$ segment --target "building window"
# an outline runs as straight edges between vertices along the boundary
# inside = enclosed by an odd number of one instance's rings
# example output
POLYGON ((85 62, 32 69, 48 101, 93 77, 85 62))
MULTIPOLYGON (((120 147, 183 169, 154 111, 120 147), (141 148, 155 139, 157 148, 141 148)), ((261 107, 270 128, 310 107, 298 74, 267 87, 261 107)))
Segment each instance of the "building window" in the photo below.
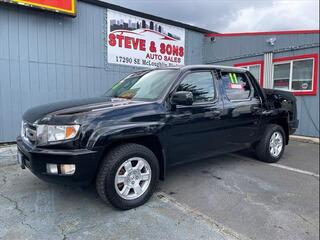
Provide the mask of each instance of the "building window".
POLYGON ((261 66, 259 65, 250 65, 252 66, 247 66, 247 68, 251 73, 257 80, 259 82, 260 82, 261 68, 261 66))
POLYGON ((309 60, 293 61, 292 66, 292 81, 291 88, 294 90, 312 90, 313 68, 314 63, 313 59, 307 59, 309 60))
POLYGON ((263 61, 256 61, 252 62, 246 62, 234 64, 235 67, 240 67, 245 68, 250 71, 252 75, 256 78, 260 85, 263 86, 263 61))
POLYGON ((318 67, 317 69, 318 59, 318 54, 311 54, 310 55, 306 55, 289 57, 276 59, 273 60, 273 88, 282 90, 291 91, 295 93, 295 95, 314 95, 316 94, 318 67))
POLYGON ((273 73, 274 73, 273 78, 273 88, 283 90, 291 90, 289 89, 290 75, 290 63, 283 63, 279 64, 274 64, 274 68, 273 73))

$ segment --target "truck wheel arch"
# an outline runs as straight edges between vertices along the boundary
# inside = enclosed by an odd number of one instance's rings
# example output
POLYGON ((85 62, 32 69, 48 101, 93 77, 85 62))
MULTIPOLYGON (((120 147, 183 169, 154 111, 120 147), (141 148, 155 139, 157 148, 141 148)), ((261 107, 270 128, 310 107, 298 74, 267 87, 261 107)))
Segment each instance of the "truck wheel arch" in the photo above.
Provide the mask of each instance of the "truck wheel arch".
POLYGON ((160 180, 164 180, 166 171, 166 152, 161 143, 158 137, 154 135, 150 135, 146 136, 132 137, 129 138, 117 139, 111 142, 106 146, 104 148, 102 156, 100 160, 99 166, 99 168, 103 158, 107 152, 119 145, 127 143, 134 143, 142 145, 150 149, 156 156, 159 162, 159 169, 160 167, 159 178, 160 180))
POLYGON ((270 121, 269 123, 271 124, 275 124, 281 126, 283 129, 285 133, 286 146, 287 144, 288 146, 289 140, 289 132, 288 119, 286 118, 278 118, 280 119, 275 119, 270 121))

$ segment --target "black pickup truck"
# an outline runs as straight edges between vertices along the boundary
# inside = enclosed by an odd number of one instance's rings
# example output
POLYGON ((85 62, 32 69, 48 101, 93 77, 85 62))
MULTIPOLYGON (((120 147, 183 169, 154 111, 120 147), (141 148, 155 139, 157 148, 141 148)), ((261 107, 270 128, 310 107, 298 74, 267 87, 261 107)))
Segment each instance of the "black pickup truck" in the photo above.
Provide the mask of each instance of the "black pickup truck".
POLYGON ((53 182, 83 184, 95 183, 97 191, 103 200, 111 202, 113 206, 123 209, 128 209, 139 206, 148 200, 159 179, 163 180, 168 167, 178 164, 208 158, 218 154, 232 152, 251 147, 255 150, 258 159, 269 163, 279 161, 290 136, 298 126, 295 97, 289 92, 267 89, 262 89, 252 75, 246 69, 206 65, 195 65, 176 68, 164 68, 134 72, 117 83, 101 97, 56 103, 39 106, 28 110, 23 116, 21 132, 17 139, 19 162, 22 168, 28 167, 35 175, 44 180, 53 182))

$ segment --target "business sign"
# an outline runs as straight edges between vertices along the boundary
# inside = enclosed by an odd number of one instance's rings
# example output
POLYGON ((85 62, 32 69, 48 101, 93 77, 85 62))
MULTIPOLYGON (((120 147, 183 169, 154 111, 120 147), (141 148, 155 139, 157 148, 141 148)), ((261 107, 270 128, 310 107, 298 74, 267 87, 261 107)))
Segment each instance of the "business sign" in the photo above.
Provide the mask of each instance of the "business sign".
POLYGON ((56 12, 70 15, 75 16, 76 14, 76 0, 0 0, 0 2, 4 2, 17 4, 26 6, 31 7, 38 8, 42 9, 56 12))
POLYGON ((108 63, 145 67, 158 67, 184 65, 185 51, 185 30, 181 28, 127 14, 108 9, 107 14, 107 45, 108 63))

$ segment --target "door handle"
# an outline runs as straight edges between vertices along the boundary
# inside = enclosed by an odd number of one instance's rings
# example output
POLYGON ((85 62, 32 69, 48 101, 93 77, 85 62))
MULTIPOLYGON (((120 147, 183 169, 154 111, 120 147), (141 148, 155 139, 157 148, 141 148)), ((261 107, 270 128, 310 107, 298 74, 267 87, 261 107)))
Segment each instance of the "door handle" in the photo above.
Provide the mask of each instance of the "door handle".
POLYGON ((214 113, 212 114, 219 115, 223 112, 220 110, 213 110, 212 112, 214 113))
POLYGON ((213 110, 212 113, 212 117, 215 118, 220 118, 220 117, 222 114, 222 110, 218 109, 220 110, 217 109, 215 110, 213 110))

